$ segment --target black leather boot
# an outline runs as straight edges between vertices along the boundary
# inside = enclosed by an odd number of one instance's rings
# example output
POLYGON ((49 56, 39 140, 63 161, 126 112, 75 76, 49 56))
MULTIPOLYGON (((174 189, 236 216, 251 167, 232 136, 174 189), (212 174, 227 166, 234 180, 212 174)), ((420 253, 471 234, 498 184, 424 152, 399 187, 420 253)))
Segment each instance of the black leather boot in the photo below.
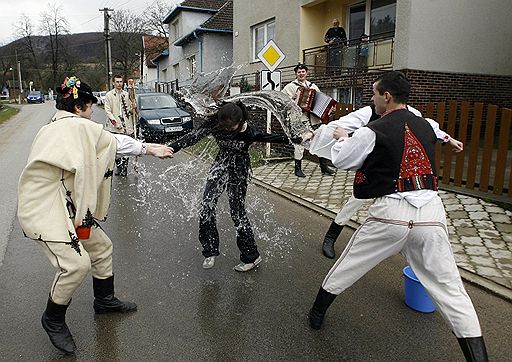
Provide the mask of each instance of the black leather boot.
POLYGON ((49 297, 48 300, 46 309, 42 316, 41 321, 43 327, 49 337, 52 344, 61 351, 67 354, 72 354, 75 352, 76 346, 72 336, 65 322, 65 317, 68 305, 61 305, 55 304, 49 297))
POLYGON ((295 175, 302 178, 306 177, 302 170, 302 160, 299 160, 295 159, 295 175))
POLYGON ((125 302, 121 301, 114 296, 114 275, 106 279, 98 279, 93 277, 94 303, 94 309, 96 314, 115 313, 127 313, 137 310, 137 305, 132 302, 125 302))
POLYGON ((488 357, 484 340, 482 336, 478 337, 464 338, 457 338, 460 346, 463 352, 467 362, 488 362, 488 357))
POLYGON ((309 313, 309 321, 312 328, 317 330, 321 328, 325 314, 327 310, 336 297, 337 295, 332 294, 328 292, 322 288, 320 288, 313 306, 309 313))
POLYGON ((122 158, 117 158, 115 159, 116 169, 115 175, 120 176, 127 176, 128 162, 128 157, 120 157, 122 158))
POLYGON ((335 171, 331 170, 328 165, 328 160, 325 158, 320 157, 319 160, 320 167, 322 174, 329 176, 331 176, 335 174, 335 171))
POLYGON ((333 259, 335 256, 334 245, 344 226, 343 225, 339 225, 333 221, 330 226, 324 238, 322 249, 324 255, 328 258, 333 259))

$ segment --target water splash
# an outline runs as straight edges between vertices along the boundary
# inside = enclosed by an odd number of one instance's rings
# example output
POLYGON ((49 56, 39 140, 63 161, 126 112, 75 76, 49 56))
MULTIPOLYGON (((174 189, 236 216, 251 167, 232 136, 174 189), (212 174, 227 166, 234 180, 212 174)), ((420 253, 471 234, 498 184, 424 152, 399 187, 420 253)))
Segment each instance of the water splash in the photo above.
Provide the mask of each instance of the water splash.
POLYGON ((269 110, 281 125, 284 132, 291 139, 297 138, 306 132, 311 130, 310 122, 304 117, 302 117, 302 111, 291 98, 284 93, 277 91, 260 91, 237 94, 232 96, 224 97, 229 89, 233 75, 243 66, 236 66, 232 65, 213 72, 197 76, 191 84, 187 86, 183 86, 177 93, 177 97, 183 102, 189 105, 195 117, 202 118, 214 115, 223 102, 235 102, 239 101, 248 107, 255 107, 265 110, 269 110))

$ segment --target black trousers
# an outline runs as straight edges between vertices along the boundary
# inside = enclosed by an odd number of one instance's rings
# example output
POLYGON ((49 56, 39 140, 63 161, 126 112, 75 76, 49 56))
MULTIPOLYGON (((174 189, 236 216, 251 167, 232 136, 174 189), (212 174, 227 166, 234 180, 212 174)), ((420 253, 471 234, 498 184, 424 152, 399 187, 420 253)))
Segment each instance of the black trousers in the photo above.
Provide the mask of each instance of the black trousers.
POLYGON ((236 237, 237 243, 240 253, 240 260, 245 263, 251 263, 259 257, 259 253, 256 245, 252 228, 245 209, 245 200, 248 182, 248 168, 243 165, 237 167, 233 164, 229 164, 215 161, 208 174, 201 204, 199 227, 199 240, 203 248, 203 257, 219 256, 219 236, 216 221, 216 209, 219 197, 226 190, 228 195, 231 217, 236 228, 236 237))

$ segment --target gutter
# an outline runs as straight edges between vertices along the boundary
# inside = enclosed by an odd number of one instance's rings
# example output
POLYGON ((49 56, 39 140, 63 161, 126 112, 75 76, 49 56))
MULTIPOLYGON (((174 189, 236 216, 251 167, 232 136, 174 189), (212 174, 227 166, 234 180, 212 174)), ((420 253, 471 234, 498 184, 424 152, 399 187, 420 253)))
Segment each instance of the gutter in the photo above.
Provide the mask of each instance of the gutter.
POLYGON ((202 42, 199 38, 196 33, 196 31, 193 31, 193 35, 194 37, 198 42, 199 60, 199 72, 202 73, 203 73, 203 56, 202 52, 203 50, 203 46, 202 42))

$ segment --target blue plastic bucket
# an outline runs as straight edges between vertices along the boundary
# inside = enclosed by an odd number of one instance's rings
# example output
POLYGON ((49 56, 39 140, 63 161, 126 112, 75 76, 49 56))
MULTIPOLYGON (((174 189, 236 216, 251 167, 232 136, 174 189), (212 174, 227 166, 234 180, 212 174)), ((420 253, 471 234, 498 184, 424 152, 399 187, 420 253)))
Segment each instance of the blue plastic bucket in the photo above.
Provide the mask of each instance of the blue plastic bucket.
POLYGON ((427 313, 434 312, 436 308, 427 292, 414 273, 410 266, 406 266, 403 270, 403 273, 405 277, 404 285, 405 295, 405 304, 412 309, 420 312, 427 313))

